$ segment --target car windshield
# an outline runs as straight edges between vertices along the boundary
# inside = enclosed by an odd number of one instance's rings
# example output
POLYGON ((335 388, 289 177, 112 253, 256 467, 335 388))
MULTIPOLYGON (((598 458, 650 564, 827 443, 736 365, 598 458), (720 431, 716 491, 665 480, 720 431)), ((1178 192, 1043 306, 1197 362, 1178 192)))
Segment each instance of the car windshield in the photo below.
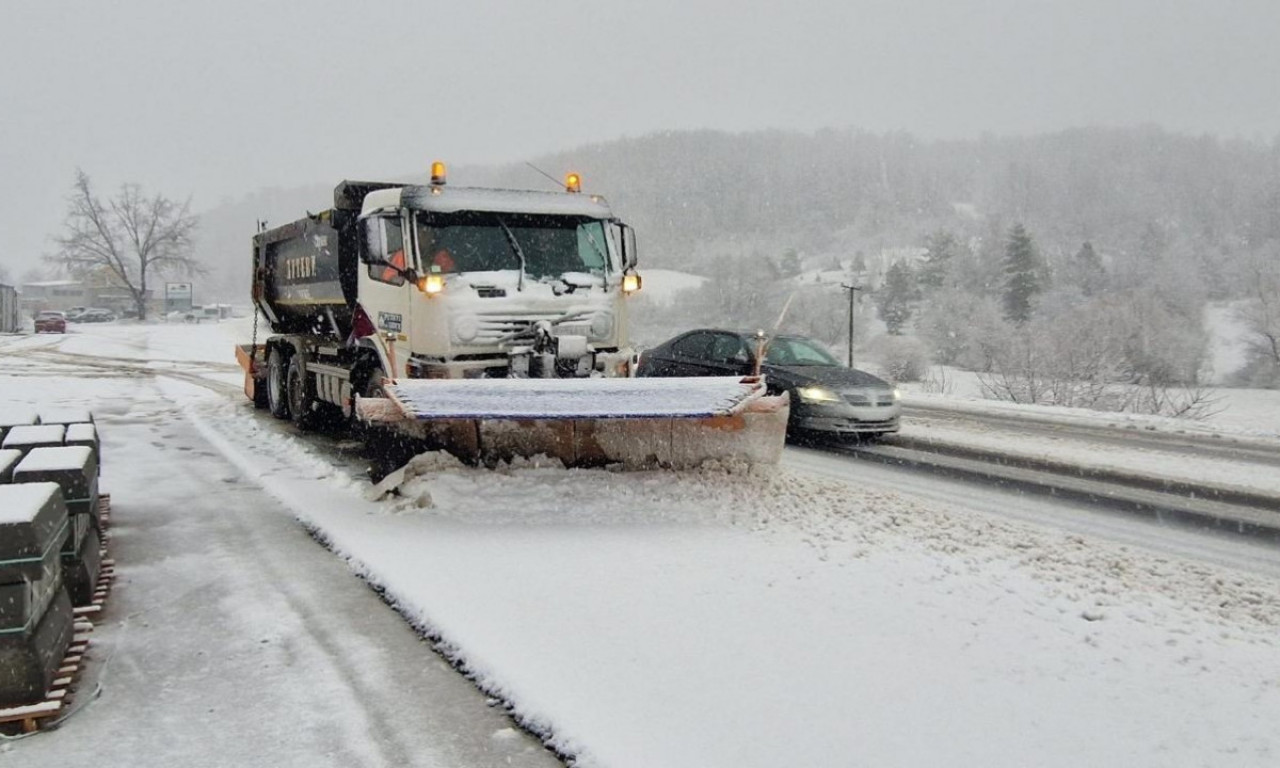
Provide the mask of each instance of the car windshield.
POLYGON ((608 265, 604 221, 581 217, 463 212, 451 214, 418 214, 417 231, 420 262, 425 271, 455 273, 520 269, 522 254, 526 274, 532 278, 557 277, 567 272, 586 272, 603 275, 608 265))
POLYGON ((797 337, 777 337, 770 342, 765 353, 765 362, 772 365, 787 366, 839 366, 839 362, 819 344, 811 340, 797 337))

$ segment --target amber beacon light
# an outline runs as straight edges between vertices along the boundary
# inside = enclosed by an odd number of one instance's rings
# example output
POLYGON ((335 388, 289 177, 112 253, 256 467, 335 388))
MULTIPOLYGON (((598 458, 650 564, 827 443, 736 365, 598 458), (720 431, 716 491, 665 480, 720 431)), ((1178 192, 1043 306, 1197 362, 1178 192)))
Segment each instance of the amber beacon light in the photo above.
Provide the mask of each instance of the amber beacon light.
POLYGON ((431 164, 431 184, 436 185, 444 185, 446 182, 446 167, 444 162, 436 161, 431 164))
POLYGON ((565 184, 567 192, 574 193, 580 193, 581 189, 581 178, 579 174, 571 172, 567 174, 565 184))

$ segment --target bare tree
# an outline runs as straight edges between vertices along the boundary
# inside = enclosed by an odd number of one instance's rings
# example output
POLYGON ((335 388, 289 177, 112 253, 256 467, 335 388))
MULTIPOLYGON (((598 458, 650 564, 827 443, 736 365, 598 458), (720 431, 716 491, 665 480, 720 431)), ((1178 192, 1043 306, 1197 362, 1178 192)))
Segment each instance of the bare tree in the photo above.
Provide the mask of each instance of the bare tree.
POLYGON ((105 275, 116 285, 128 292, 142 320, 147 314, 148 281, 153 275, 167 273, 189 274, 203 272, 192 256, 193 236, 198 219, 189 212, 190 201, 179 204, 159 194, 147 198, 137 184, 124 184, 117 196, 104 202, 95 196, 88 175, 78 170, 61 236, 54 239, 60 250, 47 258, 77 276, 105 275))
POLYGON ((1276 265, 1280 249, 1273 247, 1249 255, 1244 261, 1242 272, 1244 279, 1246 299, 1237 305, 1234 313, 1236 320, 1244 325, 1248 335, 1246 340, 1251 367, 1255 369, 1255 385, 1274 386, 1280 383, 1280 265, 1276 265))

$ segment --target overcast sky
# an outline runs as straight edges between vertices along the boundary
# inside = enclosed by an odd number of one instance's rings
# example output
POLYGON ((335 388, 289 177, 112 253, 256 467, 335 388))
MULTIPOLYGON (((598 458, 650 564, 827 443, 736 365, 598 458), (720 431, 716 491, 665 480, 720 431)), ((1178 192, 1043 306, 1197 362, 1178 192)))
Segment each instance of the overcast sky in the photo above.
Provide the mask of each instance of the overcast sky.
POLYGON ((129 180, 179 199, 191 196, 196 211, 265 186, 289 187, 412 172, 438 158, 458 162, 514 161, 591 142, 681 128, 723 129, 857 127, 875 130, 901 129, 929 138, 1036 132, 1083 125, 1159 124, 1173 130, 1271 140, 1280 133, 1280 3, 1275 0, 890 0, 618 2, 614 0, 511 2, 420 0, 398 3, 138 0, 95 1, 3 0, 0 13, 0 263, 17 275, 51 246, 78 165, 105 194, 129 180))

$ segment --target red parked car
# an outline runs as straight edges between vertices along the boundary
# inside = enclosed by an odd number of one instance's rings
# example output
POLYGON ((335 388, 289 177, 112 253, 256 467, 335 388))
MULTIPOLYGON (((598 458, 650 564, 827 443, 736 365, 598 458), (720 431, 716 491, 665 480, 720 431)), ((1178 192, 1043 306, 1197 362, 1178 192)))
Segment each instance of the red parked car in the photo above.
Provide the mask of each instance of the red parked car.
POLYGON ((62 333, 66 333, 66 318, 64 313, 59 311, 42 311, 36 317, 34 321, 35 329, 36 333, 51 332, 62 333))

